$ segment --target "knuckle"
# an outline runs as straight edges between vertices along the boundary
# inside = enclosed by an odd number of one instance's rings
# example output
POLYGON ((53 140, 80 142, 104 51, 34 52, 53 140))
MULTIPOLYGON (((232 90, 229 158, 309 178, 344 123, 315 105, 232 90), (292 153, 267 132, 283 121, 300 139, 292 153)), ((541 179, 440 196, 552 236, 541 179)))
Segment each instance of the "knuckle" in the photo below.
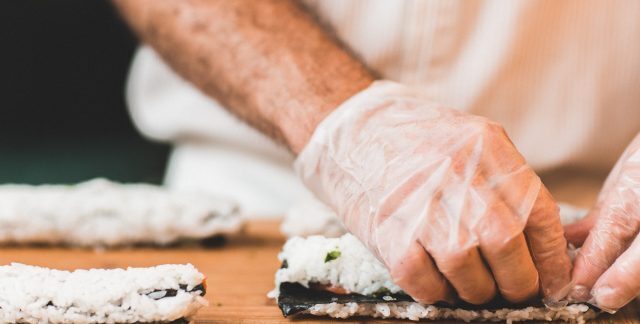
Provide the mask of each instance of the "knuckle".
POLYGON ((523 232, 515 225, 506 223, 512 223, 502 220, 500 225, 492 226, 487 226, 479 233, 483 255, 487 253, 491 255, 491 257, 498 257, 505 260, 506 258, 516 256, 519 250, 517 245, 518 241, 522 237, 519 235, 523 232))
POLYGON ((472 255, 474 251, 475 247, 467 248, 456 251, 450 251, 442 253, 431 253, 440 271, 445 274, 453 274, 462 270, 464 270, 467 265, 467 262, 472 255))
POLYGON ((566 238, 563 236, 561 231, 557 234, 553 232, 544 236, 529 237, 529 247, 531 251, 535 256, 537 260, 541 261, 549 259, 560 256, 564 256, 567 250, 566 246, 567 246, 566 238))
POLYGON ((502 261, 515 260, 519 259, 520 255, 522 251, 517 244, 516 239, 517 241, 518 237, 513 237, 506 240, 497 240, 491 244, 490 253, 494 254, 494 256, 497 260, 502 261))
POLYGON ((475 124, 477 130, 486 136, 493 137, 506 137, 506 132, 503 126, 498 123, 485 118, 480 118, 475 124))

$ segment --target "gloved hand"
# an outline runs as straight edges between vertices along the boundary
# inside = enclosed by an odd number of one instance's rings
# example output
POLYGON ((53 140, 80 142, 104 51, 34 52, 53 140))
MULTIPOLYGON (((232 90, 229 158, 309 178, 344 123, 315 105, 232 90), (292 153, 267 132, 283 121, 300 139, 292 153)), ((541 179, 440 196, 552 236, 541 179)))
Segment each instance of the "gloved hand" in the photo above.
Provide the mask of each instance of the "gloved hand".
POLYGON ((333 207, 348 229, 364 242, 389 269, 394 281, 416 300, 425 303, 441 301, 453 302, 458 297, 470 303, 479 304, 492 300, 498 290, 508 301, 519 302, 538 295, 540 287, 551 302, 566 296, 569 285, 571 267, 556 204, 538 177, 527 164, 499 125, 484 118, 441 107, 421 96, 416 91, 398 84, 383 81, 375 83, 344 103, 321 123, 296 161, 296 170, 305 183, 321 200, 333 207))
POLYGON ((578 301, 588 301, 606 311, 613 312, 620 308, 640 294, 640 238, 638 234, 640 230, 640 134, 632 142, 612 170, 598 198, 596 205, 584 220, 567 227, 568 237, 573 238, 578 245, 585 236, 580 233, 589 233, 575 260, 572 278, 576 284, 569 297, 578 301))

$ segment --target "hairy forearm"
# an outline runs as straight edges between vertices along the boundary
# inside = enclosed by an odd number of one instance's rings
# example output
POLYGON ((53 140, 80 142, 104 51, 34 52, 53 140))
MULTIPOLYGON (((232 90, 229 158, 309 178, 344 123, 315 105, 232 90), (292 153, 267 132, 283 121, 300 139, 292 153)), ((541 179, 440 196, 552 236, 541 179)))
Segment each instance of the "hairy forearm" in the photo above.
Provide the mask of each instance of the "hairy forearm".
POLYGON ((346 52, 293 0, 114 0, 122 15, 143 41, 151 45, 173 69, 200 89, 220 102, 234 114, 273 138, 283 142, 296 154, 303 148, 318 123, 338 105, 355 93, 369 85, 373 79, 364 66, 346 52))

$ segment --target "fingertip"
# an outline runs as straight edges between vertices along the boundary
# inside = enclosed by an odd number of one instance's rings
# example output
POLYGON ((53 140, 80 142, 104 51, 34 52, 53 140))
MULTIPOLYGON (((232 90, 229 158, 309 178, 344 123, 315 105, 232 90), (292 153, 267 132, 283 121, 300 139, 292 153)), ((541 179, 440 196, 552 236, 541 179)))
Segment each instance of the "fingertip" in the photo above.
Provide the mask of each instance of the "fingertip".
POLYGON ((600 309, 608 313, 613 314, 635 297, 628 298, 624 298, 617 290, 611 287, 607 286, 601 286, 593 289, 591 293, 594 297, 589 301, 600 309))
POLYGON ((420 303, 428 305, 435 304, 441 302, 443 302, 450 305, 454 305, 456 303, 456 299, 451 289, 446 281, 436 285, 439 287, 433 287, 436 289, 432 289, 426 294, 417 291, 412 294, 410 294, 414 300, 420 303))
POLYGON ((640 292, 640 280, 637 275, 637 271, 640 267, 640 240, 640 236, 637 236, 633 243, 606 271, 603 275, 599 277, 591 290, 592 299, 590 302, 605 311, 612 313, 621 308, 638 296, 640 292))
POLYGON ((572 289, 575 286, 573 281, 571 279, 571 269, 570 264, 566 272, 562 270, 562 273, 567 275, 560 275, 556 278, 552 278, 548 280, 548 286, 542 288, 543 298, 546 302, 550 304, 561 303, 566 300, 572 289))
POLYGON ((593 261, 594 257, 597 261, 598 255, 593 255, 590 251, 590 247, 588 243, 578 252, 573 264, 572 274, 572 278, 577 290, 574 292, 576 300, 582 301, 586 301, 591 297, 590 293, 599 277, 605 272, 606 267, 610 265, 602 262, 604 261, 595 262, 593 261), (589 293, 585 292, 586 289, 589 293))
POLYGON ((586 302, 592 299, 592 297, 591 292, 589 288, 583 285, 575 285, 571 290, 568 296, 571 301, 582 302, 586 302))

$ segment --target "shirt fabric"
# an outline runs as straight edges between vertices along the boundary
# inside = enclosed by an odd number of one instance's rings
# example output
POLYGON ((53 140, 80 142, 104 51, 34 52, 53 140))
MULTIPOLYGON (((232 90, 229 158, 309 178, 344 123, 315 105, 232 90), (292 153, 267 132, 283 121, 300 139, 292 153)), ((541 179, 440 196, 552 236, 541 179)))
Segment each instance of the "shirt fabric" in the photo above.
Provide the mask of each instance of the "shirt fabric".
MULTIPOLYGON (((518 149, 537 171, 548 171, 562 166, 601 171, 610 169, 640 127, 640 1, 561 1, 517 0, 513 1, 435 0, 306 0, 304 5, 319 18, 321 23, 371 69, 383 78, 418 87, 427 95, 447 106, 490 118, 502 124, 518 149)), ((233 197, 252 215, 278 215, 307 194, 291 171, 292 155, 263 135, 234 118, 214 100, 205 96, 170 70, 150 48, 142 47, 135 57, 128 85, 128 99, 132 116, 139 129, 151 138, 175 143, 167 174, 167 185, 178 189, 201 190, 233 197)))

